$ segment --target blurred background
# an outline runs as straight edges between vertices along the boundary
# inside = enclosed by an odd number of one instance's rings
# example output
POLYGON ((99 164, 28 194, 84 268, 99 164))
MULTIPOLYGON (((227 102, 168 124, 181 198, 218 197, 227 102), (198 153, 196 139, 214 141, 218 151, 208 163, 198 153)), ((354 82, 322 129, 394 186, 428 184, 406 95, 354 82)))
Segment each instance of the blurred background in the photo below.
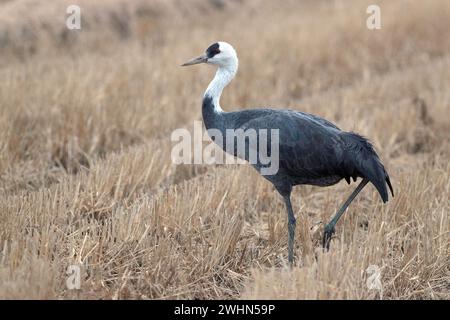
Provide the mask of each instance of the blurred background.
POLYGON ((446 0, 417 1, 235 0, 111 0, 89 1, 0 0, 0 249, 0 298, 310 298, 314 299, 377 298, 449 298, 449 224, 450 50, 450 3, 446 0), (317 251, 323 226, 350 191, 346 184, 324 189, 304 186, 295 192, 293 203, 299 224, 297 255, 300 268, 285 270, 286 221, 283 206, 269 184, 246 166, 172 165, 170 133, 177 128, 192 129, 193 121, 201 119, 201 97, 214 73, 213 67, 179 68, 179 64, 199 54, 218 39, 234 45, 241 63, 237 77, 224 93, 221 106, 227 111, 262 106, 290 108, 321 115, 347 131, 353 130, 370 138, 387 166, 398 196, 384 207, 371 187, 353 204, 338 230, 332 252, 326 255, 317 251), (366 269, 371 263, 381 266, 384 294, 366 287, 366 269), (66 267, 77 264, 83 269, 81 290, 69 290, 66 285, 66 267), (74 3, 81 8, 81 30, 68 30, 66 8, 74 3), (366 25, 368 5, 377 4, 381 10, 381 30, 369 30, 366 25))

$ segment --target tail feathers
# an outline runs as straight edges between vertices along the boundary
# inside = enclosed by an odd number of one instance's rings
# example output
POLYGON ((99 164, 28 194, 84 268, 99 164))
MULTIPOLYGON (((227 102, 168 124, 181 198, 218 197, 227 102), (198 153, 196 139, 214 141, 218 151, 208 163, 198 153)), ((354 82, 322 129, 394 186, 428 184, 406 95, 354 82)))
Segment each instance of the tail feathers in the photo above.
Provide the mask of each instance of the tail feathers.
POLYGON ((390 190, 392 197, 394 197, 394 193, 392 185, 390 181, 390 179, 386 171, 385 172, 386 178, 386 182, 390 190))
POLYGON ((347 147, 347 162, 346 179, 349 183, 350 177, 356 174, 361 177, 366 178, 373 184, 379 193, 384 203, 388 201, 388 192, 387 188, 389 188, 393 197, 394 195, 393 188, 389 176, 370 142, 365 138, 359 135, 352 133, 347 133, 346 137, 347 147))
POLYGON ((375 186, 379 193, 384 203, 388 201, 388 193, 387 186, 390 190, 393 197, 393 189, 389 177, 386 172, 383 166, 377 156, 371 156, 371 157, 361 162, 362 166, 359 168, 360 174, 368 179, 375 186))

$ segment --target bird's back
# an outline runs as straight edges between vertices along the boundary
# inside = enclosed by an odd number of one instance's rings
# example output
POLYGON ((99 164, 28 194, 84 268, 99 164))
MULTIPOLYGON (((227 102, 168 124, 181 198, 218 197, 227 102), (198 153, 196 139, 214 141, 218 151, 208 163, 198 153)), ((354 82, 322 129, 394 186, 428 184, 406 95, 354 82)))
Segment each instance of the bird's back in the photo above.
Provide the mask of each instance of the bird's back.
MULTIPOLYGON (((361 177, 369 179, 379 191, 383 201, 388 201, 385 181, 392 190, 388 175, 369 141, 363 137, 354 133, 342 131, 332 123, 320 117, 306 113, 291 110, 271 109, 251 109, 227 113, 225 123, 228 128, 248 130, 279 129, 279 169, 277 173, 271 176, 264 176, 276 185, 287 184, 292 186, 300 184, 308 184, 322 186, 332 185, 344 178, 349 182, 351 178, 361 177)), ((253 165, 258 169, 262 166, 259 163, 253 165)), ((268 149, 271 144, 269 140, 268 149)))

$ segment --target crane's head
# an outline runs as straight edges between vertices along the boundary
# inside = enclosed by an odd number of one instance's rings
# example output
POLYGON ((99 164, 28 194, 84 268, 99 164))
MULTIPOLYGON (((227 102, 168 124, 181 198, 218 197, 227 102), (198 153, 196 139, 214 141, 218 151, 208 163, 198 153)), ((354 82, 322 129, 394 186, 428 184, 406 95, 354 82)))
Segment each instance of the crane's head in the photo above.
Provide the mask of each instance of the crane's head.
POLYGON ((208 47, 205 53, 195 58, 190 60, 181 66, 188 66, 202 63, 206 63, 216 65, 220 67, 233 67, 237 66, 238 61, 236 52, 232 46, 228 43, 224 42, 216 42, 208 47))

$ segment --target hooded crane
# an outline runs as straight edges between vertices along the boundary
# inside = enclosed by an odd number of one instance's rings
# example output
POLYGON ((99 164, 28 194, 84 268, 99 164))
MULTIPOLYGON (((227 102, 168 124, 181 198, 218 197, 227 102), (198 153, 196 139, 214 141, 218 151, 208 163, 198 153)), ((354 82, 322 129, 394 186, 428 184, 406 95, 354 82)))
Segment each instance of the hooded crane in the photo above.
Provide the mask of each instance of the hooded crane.
MULTIPOLYGON (((217 42, 208 47, 205 53, 181 65, 188 66, 203 63, 215 65, 219 68, 204 94, 202 106, 202 114, 204 123, 207 130, 214 129, 222 133, 224 138, 226 130, 249 129, 259 130, 263 129, 267 130, 278 129, 279 136, 278 157, 279 165, 277 173, 263 176, 272 183, 284 200, 288 217, 288 259, 291 264, 294 259, 294 241, 296 221, 293 211, 290 197, 293 186, 299 185, 332 186, 344 178, 349 185, 351 177, 355 182, 358 177, 363 179, 331 220, 325 227, 322 242, 323 247, 329 250, 330 240, 335 231, 335 225, 353 200, 368 182, 372 183, 380 195, 383 202, 388 202, 387 185, 393 197, 393 189, 388 175, 372 145, 367 139, 355 133, 340 130, 336 125, 320 117, 307 113, 291 110, 261 108, 230 112, 223 111, 220 105, 220 99, 222 91, 236 75, 238 68, 238 60, 236 52, 232 46, 225 42, 217 42)), ((227 152, 237 156, 236 149, 228 150, 222 142, 220 146, 227 152)), ((263 166, 262 162, 251 163, 259 171, 263 166)))

